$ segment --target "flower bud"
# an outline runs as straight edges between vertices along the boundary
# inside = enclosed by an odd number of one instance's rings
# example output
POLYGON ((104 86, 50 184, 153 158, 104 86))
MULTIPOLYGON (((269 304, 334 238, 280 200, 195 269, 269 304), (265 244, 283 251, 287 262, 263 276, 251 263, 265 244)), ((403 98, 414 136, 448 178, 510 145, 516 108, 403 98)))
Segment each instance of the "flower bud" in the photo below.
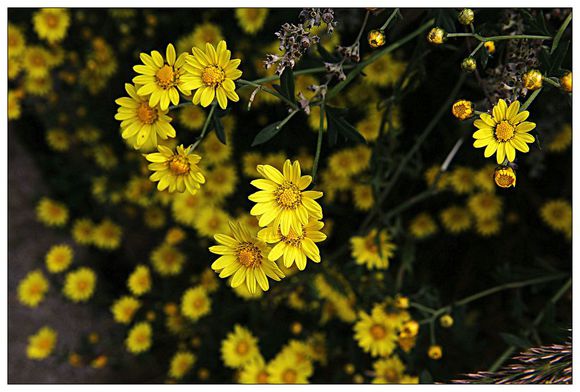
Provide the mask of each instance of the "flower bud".
POLYGON ((386 43, 386 38, 384 32, 380 30, 371 30, 368 34, 368 41, 369 45, 373 48, 377 48, 382 46, 386 43))
POLYGON ((498 187, 504 188, 515 187, 516 185, 516 176, 515 172, 512 167, 508 166, 500 166, 495 169, 494 178, 495 182, 498 187))
POLYGON ((454 321, 451 315, 449 314, 445 314, 439 319, 440 325, 445 328, 449 328, 453 325, 454 321))
POLYGON ((460 120, 464 120, 469 118, 473 115, 474 111, 473 103, 471 101, 463 100, 457 100, 452 106, 452 114, 460 120))
POLYGON ((427 39, 431 44, 438 45, 442 44, 445 40, 445 37, 446 33, 442 28, 436 27, 430 30, 427 36, 427 39))
POLYGON ((458 18, 459 22, 463 25, 469 25, 473 22, 474 18, 474 13, 472 9, 466 8, 465 8, 458 14, 458 18))
POLYGON ((489 54, 493 54, 495 51, 495 43, 492 41, 488 41, 484 43, 484 46, 487 50, 489 54))
POLYGON ((560 79, 560 84, 562 89, 566 92, 571 93, 572 91, 572 72, 568 70, 560 79))
POLYGON ((464 59, 461 64, 461 69, 466 72, 470 72, 470 73, 475 71, 477 67, 477 64, 475 58, 470 56, 464 59))
POLYGON ((542 87, 542 75, 540 71, 534 69, 529 71, 523 75, 522 80, 524 88, 525 88, 532 91, 538 89, 542 87))
POLYGON ((431 345, 428 350, 428 355, 431 359, 436 360, 440 359, 442 356, 442 350, 441 346, 437 345, 431 345))

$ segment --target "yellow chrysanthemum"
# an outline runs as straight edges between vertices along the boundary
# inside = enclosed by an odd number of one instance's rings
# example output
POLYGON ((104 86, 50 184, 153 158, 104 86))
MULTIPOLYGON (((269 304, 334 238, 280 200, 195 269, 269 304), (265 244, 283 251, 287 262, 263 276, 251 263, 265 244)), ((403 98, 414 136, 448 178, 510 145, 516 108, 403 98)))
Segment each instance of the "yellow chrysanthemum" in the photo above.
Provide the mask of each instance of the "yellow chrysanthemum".
POLYGON ((133 327, 129 332, 125 342, 126 347, 128 351, 134 354, 138 354, 147 351, 151 347, 152 341, 152 334, 153 334, 151 325, 147 322, 140 322, 133 327))
POLYGON ((202 192, 197 192, 195 195, 188 192, 178 193, 172 194, 172 202, 171 207, 172 211, 172 215, 176 222, 180 223, 180 224, 192 227, 196 221, 197 216, 203 207, 204 201, 202 192))
POLYGON ((50 148, 55 151, 62 152, 70 150, 71 141, 70 137, 68 133, 61 129, 51 129, 46 132, 46 141, 50 148))
POLYGON ((92 234, 92 241, 95 246, 102 249, 108 250, 112 250, 117 248, 120 246, 123 232, 121 226, 115 223, 108 219, 104 219, 103 221, 94 227, 92 234))
POLYGON ((75 302, 86 302, 92 297, 97 279, 95 272, 91 269, 86 267, 82 267, 72 272, 69 272, 66 276, 63 291, 64 295, 75 302))
POLYGON ((82 218, 74 221, 73 226, 71 232, 73 238, 76 243, 80 245, 88 245, 92 243, 92 235, 94 227, 94 223, 90 219, 82 218))
POLYGON ((193 55, 186 56, 186 64, 184 68, 186 72, 183 78, 185 88, 189 90, 197 90, 193 96, 193 103, 196 105, 200 104, 204 107, 209 106, 216 98, 219 105, 222 109, 226 109, 227 105, 227 99, 235 102, 239 101, 239 97, 235 91, 235 80, 241 77, 242 71, 237 69, 241 61, 238 59, 230 59, 232 53, 227 49, 225 41, 220 41, 216 48, 210 43, 205 43, 205 52, 196 47, 192 48, 193 55))
POLYGON ((175 379, 180 379, 184 377, 194 365, 196 358, 194 354, 188 351, 183 351, 181 352, 177 352, 172 358, 170 363, 169 376, 175 379))
POLYGON ((217 208, 207 203, 199 213, 194 223, 194 227, 200 235, 210 238, 217 234, 228 230, 228 223, 232 218, 228 213, 220 208, 217 208))
MULTIPOLYGON (((184 107, 179 109, 178 114, 178 119, 182 126, 188 129, 193 130, 201 129, 204 124, 206 119, 206 115, 203 109, 198 106, 192 105, 188 105, 184 107)), ((204 144, 208 141, 205 139, 204 144)))
POLYGON ((17 289, 19 302, 22 304, 33 308, 38 306, 43 300, 50 286, 48 281, 40 270, 35 270, 28 273, 20 282, 17 289))
POLYGON ((183 145, 177 147, 175 152, 169 148, 159 145, 157 153, 146 154, 146 159, 151 162, 148 166, 149 170, 154 171, 149 178, 154 182, 158 181, 157 189, 161 191, 168 189, 170 193, 175 192, 185 192, 185 189, 192 194, 196 193, 201 184, 205 183, 205 178, 197 164, 202 160, 200 156, 191 152, 191 146, 184 148, 183 145))
POLYGON ((474 170, 468 167, 459 166, 449 175, 448 179, 448 183, 453 189, 457 194, 465 194, 470 192, 474 189, 475 185, 475 174, 474 170))
POLYGON ((152 283, 150 271, 148 267, 144 265, 138 265, 130 275, 127 282, 127 286, 133 295, 138 296, 142 295, 150 291, 152 283))
POLYGON ((211 198, 219 202, 235 192, 236 187, 238 180, 237 172, 233 165, 225 164, 217 165, 211 170, 207 172, 207 182, 204 188, 204 192, 211 198))
POLYGON ((283 235, 280 230, 278 222, 274 221, 273 226, 261 229, 257 237, 271 244, 276 244, 270 251, 267 258, 272 261, 276 261, 282 257, 285 267, 288 268, 295 264, 301 271, 305 269, 308 258, 316 263, 321 262, 320 253, 316 243, 324 241, 327 236, 320 231, 325 223, 315 220, 311 220, 308 224, 303 225, 298 235, 292 228, 287 236, 283 235))
POLYGON ((44 359, 50 355, 53 351, 56 345, 57 339, 57 332, 50 327, 45 326, 38 330, 36 334, 28 337, 27 356, 28 358, 36 360, 40 360, 44 359))
POLYGON ((243 384, 267 384, 269 381, 269 377, 266 364, 263 358, 260 356, 251 361, 247 362, 242 368, 239 375, 239 382, 243 384))
POLYGON ((48 271, 52 273, 58 273, 63 271, 67 269, 70 265, 73 259, 73 250, 70 246, 66 245, 54 245, 48 252, 45 257, 46 266, 48 271))
POLYGON ((223 36, 220 28, 218 25, 208 22, 200 24, 194 29, 192 36, 192 42, 186 50, 188 50, 192 47, 203 47, 207 42, 213 45, 217 45, 222 39, 223 41, 223 36))
POLYGON ((486 219, 495 217, 501 212, 502 206, 502 201, 499 197, 492 193, 482 192, 470 196, 467 203, 468 207, 475 217, 481 219, 486 219))
POLYGON ((248 229, 244 224, 229 221, 231 235, 217 234, 214 237, 219 244, 209 248, 210 252, 221 256, 210 266, 214 271, 218 272, 221 278, 226 278, 233 275, 231 286, 236 287, 245 282, 248 289, 251 293, 256 292, 257 287, 264 291, 269 290, 269 283, 267 277, 277 281, 286 276, 284 274, 275 263, 267 258, 269 250, 268 246, 263 242, 251 235, 248 229))
POLYGON ((255 35, 264 25, 267 16, 269 11, 267 8, 237 8, 235 11, 236 18, 241 29, 245 32, 251 35, 255 35))
POLYGON ((189 289, 182 295, 181 310, 182 314, 194 321, 196 321, 200 318, 209 313, 211 309, 211 301, 207 294, 205 288, 201 286, 199 286, 189 289))
POLYGON ((37 46, 29 46, 25 48, 24 53, 22 59, 22 64, 24 68, 28 75, 34 78, 39 78, 44 77, 48 75, 49 71, 52 67, 50 59, 50 53, 45 49, 41 47, 37 46))
POLYGON ((141 302, 135 298, 130 296, 123 296, 114 302, 111 307, 111 311, 113 315, 115 321, 122 324, 129 324, 132 320, 135 314, 140 307, 141 306, 141 302))
POLYGON ((150 106, 147 99, 137 94, 137 87, 126 82, 125 89, 129 96, 116 99, 115 102, 119 105, 115 119, 121 121, 121 137, 136 149, 143 149, 148 151, 152 148, 156 147, 158 143, 158 137, 164 140, 177 136, 175 130, 171 124, 172 118, 167 115, 168 109, 163 110, 158 106, 150 106))
POLYGON ((467 209, 461 207, 455 206, 451 206, 442 211, 440 215, 441 220, 446 229, 450 232, 456 234, 464 231, 470 228, 472 223, 471 215, 467 209))
POLYGON ((501 228, 501 222, 498 218, 494 216, 490 217, 482 218, 476 216, 475 226, 477 233, 484 237, 487 237, 493 235, 498 234, 501 228))
POLYGON ((34 28, 39 37, 46 40, 51 44, 61 41, 66 35, 70 22, 70 17, 68 9, 52 8, 44 8, 33 15, 33 20, 34 28))
POLYGON ((181 271, 185 262, 185 255, 173 247, 167 244, 163 244, 151 252, 151 262, 156 272, 163 276, 171 276, 178 275, 181 271))
POLYGON ((418 239, 422 239, 427 237, 437 232, 437 227, 436 223, 432 217, 427 213, 421 213, 414 217, 409 224, 409 228, 410 232, 414 237, 418 239))
POLYGON ((45 197, 41 199, 36 208, 36 211, 38 220, 48 226, 55 226, 59 227, 63 226, 67 223, 69 215, 68 210, 64 204, 54 201, 45 197))
POLYGON ((373 229, 365 236, 355 236, 350 239, 352 251, 352 256, 355 260, 357 264, 366 265, 369 270, 375 269, 388 269, 390 259, 394 256, 394 252, 396 249, 396 245, 391 242, 389 234, 384 229, 377 235, 377 230, 373 229))
POLYGON ((275 220, 279 222, 281 233, 287 237, 292 227, 295 233, 300 233, 303 226, 312 218, 319 220, 323 218, 321 206, 315 200, 323 196, 322 192, 316 191, 305 191, 312 181, 312 176, 301 176, 300 162, 296 161, 292 164, 290 160, 286 160, 283 167, 283 174, 277 169, 269 165, 258 165, 257 170, 265 179, 252 180, 251 184, 260 190, 249 196, 249 200, 256 202, 250 213, 255 216, 259 216, 259 225, 263 227, 269 225, 275 220))
POLYGON ((161 110, 167 110, 170 103, 176 106, 179 102, 179 92, 185 95, 189 95, 191 89, 186 87, 183 77, 185 72, 184 67, 187 54, 182 52, 177 58, 175 49, 172 44, 167 44, 165 60, 157 50, 152 51, 150 55, 143 53, 140 54, 140 58, 143 64, 133 66, 134 71, 140 74, 132 79, 133 83, 141 86, 136 90, 139 96, 149 96, 149 106, 153 108, 159 105, 161 110))
POLYGON ((528 143, 533 143, 536 139, 528 133, 535 128, 536 124, 531 122, 525 121, 529 115, 528 111, 520 111, 520 101, 513 101, 508 108, 506 102, 501 98, 498 103, 492 108, 492 115, 485 113, 481 114, 480 119, 474 120, 474 126, 479 129, 473 135, 475 141, 473 145, 477 148, 486 147, 484 154, 486 158, 496 154, 496 159, 498 164, 503 164, 506 158, 510 162, 515 161, 516 149, 524 153, 529 151, 528 143))
POLYGON ((375 376, 371 383, 376 384, 418 384, 418 377, 411 377, 404 374, 406 368, 405 366, 398 356, 394 355, 394 356, 376 361, 373 365, 375 376))
POLYGON ((369 211, 374 204, 374 197, 372 187, 371 185, 363 184, 357 184, 352 188, 352 192, 354 203, 356 208, 362 211, 369 211))
MULTIPOLYGON (((205 161, 209 164, 218 164, 223 162, 227 160, 231 157, 233 151, 231 145, 226 145, 221 142, 218 138, 214 132, 207 136, 206 136, 200 149, 202 154, 206 157, 205 161)), ((219 170, 222 166, 217 166, 214 170, 219 170)), ((223 181, 215 181, 219 183, 223 181)))
POLYGON ((267 364, 267 369, 270 376, 267 382, 274 384, 307 384, 313 372, 313 367, 311 361, 303 361, 297 362, 296 357, 293 353, 287 352, 278 355, 267 364))
POLYGON ((391 54, 387 53, 387 54, 382 55, 376 60, 371 63, 364 68, 365 77, 364 81, 372 85, 380 87, 386 87, 391 86, 399 80, 403 74, 406 68, 406 63, 395 58, 391 54))
POLYGON ((494 179, 493 181, 496 166, 495 164, 487 164, 480 169, 475 173, 474 180, 476 186, 483 191, 487 192, 491 192, 495 191, 494 179))
POLYGON ((22 110, 20 102, 21 98, 19 93, 13 90, 9 90, 8 93, 7 104, 8 120, 15 120, 21 117, 22 110))
POLYGON ((562 232, 569 236, 571 235, 572 225, 572 208, 569 202, 565 200, 559 199, 557 200, 552 200, 545 203, 540 210, 540 214, 545 223, 549 225, 554 230, 562 232))
POLYGON ((570 124, 565 124, 560 131, 555 134, 550 142, 546 144, 546 149, 551 152, 562 152, 566 150, 572 143, 572 128, 570 124))
POLYGON ((354 337, 358 342, 359 346, 366 352, 369 352, 373 357, 380 356, 387 356, 392 353, 396 346, 397 340, 397 334, 388 316, 381 306, 376 305, 372 310, 370 315, 363 311, 359 313, 359 321, 355 324, 354 329, 355 333, 354 337))
POLYGON ((19 56, 23 53, 26 47, 25 35, 20 28, 8 22, 8 28, 7 33, 8 37, 7 46, 8 52, 8 56, 12 62, 12 58, 19 56))
POLYGON ((225 366, 232 368, 239 368, 261 356, 258 346, 258 339, 247 329, 239 325, 235 325, 234 330, 227 335, 226 339, 223 340, 221 346, 221 355, 225 366))

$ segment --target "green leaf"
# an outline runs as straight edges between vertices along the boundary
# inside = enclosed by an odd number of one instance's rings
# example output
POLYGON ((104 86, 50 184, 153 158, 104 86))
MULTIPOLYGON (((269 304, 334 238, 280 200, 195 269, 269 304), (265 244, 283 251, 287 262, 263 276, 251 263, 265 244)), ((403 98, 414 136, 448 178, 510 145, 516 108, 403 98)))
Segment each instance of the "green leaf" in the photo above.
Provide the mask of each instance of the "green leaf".
POLYGON ((294 75, 292 70, 290 67, 286 67, 282 73, 280 77, 281 87, 281 94, 293 102, 295 102, 295 90, 294 75))
POLYGON ((279 121, 274 123, 270 124, 261 130, 255 137, 252 143, 252 147, 262 144, 268 141, 281 131, 282 127, 277 127, 282 123, 279 121))
POLYGON ((554 52, 550 58, 551 63, 548 72, 549 75, 553 75, 555 73, 560 69, 563 62, 565 58, 569 48, 570 40, 563 42, 561 41, 557 48, 554 52))
POLYGON ((219 116, 214 115, 212 118, 213 123, 216 134, 216 135, 222 144, 226 145, 226 135, 225 130, 221 121, 221 117, 219 116))
POLYGON ((364 138, 356 129, 356 128, 346 121, 343 117, 344 109, 333 108, 327 107, 326 110, 328 122, 329 134, 329 143, 334 144, 336 143, 337 135, 340 133, 345 137, 357 143, 361 143, 366 144, 366 140, 364 138))
POLYGON ((500 335, 505 342, 510 345, 513 346, 520 348, 528 348, 532 346, 531 342, 529 342, 526 338, 520 337, 517 336, 509 333, 500 333, 500 335))

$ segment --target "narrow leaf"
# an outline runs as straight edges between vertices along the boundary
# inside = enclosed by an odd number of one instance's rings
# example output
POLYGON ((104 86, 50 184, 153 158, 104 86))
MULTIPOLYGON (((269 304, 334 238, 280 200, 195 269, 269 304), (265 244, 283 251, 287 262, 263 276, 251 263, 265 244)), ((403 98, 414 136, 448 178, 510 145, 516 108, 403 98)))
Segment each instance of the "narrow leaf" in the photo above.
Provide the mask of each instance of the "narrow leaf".
POLYGON ((252 143, 252 147, 262 144, 268 141, 281 131, 282 127, 278 128, 278 125, 282 122, 280 121, 270 124, 261 130, 255 137, 252 143))

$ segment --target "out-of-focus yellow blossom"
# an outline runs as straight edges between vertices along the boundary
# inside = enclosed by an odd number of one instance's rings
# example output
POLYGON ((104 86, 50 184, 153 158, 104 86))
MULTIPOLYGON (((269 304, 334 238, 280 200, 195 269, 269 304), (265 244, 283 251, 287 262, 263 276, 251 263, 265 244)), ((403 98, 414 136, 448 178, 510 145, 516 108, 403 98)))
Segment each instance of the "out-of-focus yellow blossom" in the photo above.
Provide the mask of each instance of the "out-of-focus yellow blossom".
POLYGON ((559 231, 565 234, 569 237, 571 236, 572 224, 572 207, 568 201, 561 199, 547 201, 541 208, 540 214, 545 223, 555 231, 559 231))
POLYGON ((436 233, 438 229, 437 225, 434 219, 428 213, 424 212, 419 214, 413 218, 409 224, 409 228, 410 232, 414 237, 418 239, 422 239, 430 236, 436 233))
MULTIPOLYGON (((178 112, 178 119, 181 125, 187 129, 194 130, 201 129, 204 124, 206 120, 206 115, 204 111, 201 107, 194 105, 187 105, 187 106, 180 108, 178 112)), ((207 140, 203 142, 205 144, 207 140)))
POLYGON ((495 217, 501 212, 502 206, 502 200, 496 195, 492 193, 483 192, 477 193, 470 196, 467 203, 468 207, 475 217, 481 219, 485 219, 495 217))
POLYGON ((108 362, 108 357, 105 355, 100 355, 98 356, 92 360, 90 365, 91 365, 92 368, 99 369, 105 367, 108 362))
POLYGON ((218 164, 211 170, 207 172, 207 181, 204 188, 204 192, 208 194, 212 198, 217 201, 220 201, 234 193, 237 185, 238 179, 235 167, 229 164, 218 164))
POLYGON ((468 167, 459 166, 450 174, 448 182, 457 194, 465 194, 470 192, 474 189, 475 185, 474 178, 474 170, 468 167))
POLYGON ((182 229, 179 227, 171 227, 167 232, 165 238, 165 242, 169 244, 170 245, 176 245, 182 242, 186 237, 186 232, 182 229))
POLYGON ((570 93, 572 92, 572 82, 573 80, 571 71, 567 71, 560 79, 560 83, 561 87, 565 92, 570 93))
POLYGON ((45 326, 38 330, 37 333, 28 337, 28 344, 26 353, 28 358, 36 360, 42 360, 48 357, 54 350, 56 345, 57 339, 57 332, 53 328, 45 326))
POLYGON ((225 366, 232 368, 240 368, 261 356, 258 346, 258 340, 248 329, 236 324, 233 331, 229 333, 226 338, 222 341, 221 350, 222 359, 225 366))
POLYGON ((428 350, 428 355, 431 359, 436 360, 440 359, 442 356, 442 349, 440 345, 431 345, 428 350))
POLYGON ((17 78, 20 74, 22 70, 22 61, 20 57, 9 58, 11 59, 8 62, 8 68, 7 72, 9 80, 13 80, 17 78))
POLYGON ((151 181, 158 182, 157 188, 160 192, 168 188, 170 193, 175 192, 185 192, 185 189, 192 194, 196 193, 201 184, 205 183, 205 178, 197 165, 201 159, 199 155, 191 153, 191 146, 184 148, 183 145, 177 147, 176 152, 159 144, 157 153, 146 154, 146 158, 150 163, 148 169, 155 172, 150 177, 151 181))
POLYGON ((195 362, 196 358, 194 354, 188 351, 183 351, 181 352, 177 352, 172 358, 170 363, 169 376, 176 379, 181 379, 190 371, 193 366, 195 362))
POLYGON ((152 283, 150 271, 148 267, 144 265, 138 265, 130 275, 127 282, 127 286, 133 295, 140 296, 150 291, 152 283))
POLYGON ((47 97, 52 90, 52 79, 47 75, 36 77, 31 76, 27 75, 24 80, 24 88, 27 94, 40 97, 47 97))
POLYGON ((44 196, 40 201, 36 207, 36 212, 38 220, 48 226, 52 226, 61 227, 66 224, 68 220, 69 214, 67 207, 63 204, 55 201, 44 196))
POLYGON ((388 269, 390 259, 394 256, 394 253, 397 248, 395 244, 391 242, 389 234, 384 229, 379 234, 376 229, 372 229, 366 236, 355 236, 350 239, 351 247, 351 253, 357 264, 366 265, 369 270, 375 269, 388 269))
POLYGON ((457 206, 451 206, 442 211, 440 215, 441 220, 445 228, 451 233, 456 234, 464 231, 470 228, 472 224, 471 216, 468 210, 464 208, 457 206))
POLYGON ((207 42, 213 45, 217 45, 223 38, 221 30, 219 26, 209 22, 208 22, 197 25, 192 35, 192 40, 191 45, 184 51, 189 51, 193 47, 204 47, 207 42))
POLYGON ((238 23, 241 29, 248 34, 254 35, 261 30, 264 25, 266 19, 268 15, 269 10, 266 8, 237 8, 235 11, 235 15, 238 21, 238 23))
POLYGON ((197 216, 194 225, 195 228, 200 235, 210 238, 217 234, 228 230, 229 226, 228 225, 232 217, 226 212, 219 208, 214 208, 207 204, 197 216))
POLYGON ((474 180, 476 187, 483 191, 487 192, 491 192, 495 191, 494 179, 493 181, 496 165, 492 164, 487 164, 480 169, 475 173, 474 180))
POLYGON ((572 129, 570 124, 565 124, 560 131, 557 132, 549 143, 547 143, 546 148, 549 152, 562 152, 566 150, 572 143, 572 129))
POLYGON ((492 236, 492 235, 498 234, 501 228, 501 224, 497 217, 493 217, 481 218, 476 217, 475 226, 477 233, 484 237, 492 236))
POLYGON ((218 290, 219 286, 220 286, 219 281, 216 277, 215 273, 213 272, 211 268, 205 268, 200 275, 200 284, 208 293, 212 293, 218 290))
POLYGON ((176 222, 188 226, 193 227, 197 217, 204 208, 204 199, 201 191, 194 194, 187 192, 183 193, 176 193, 172 194, 172 215, 176 222))
POLYGON ((196 321, 211 311, 211 301, 207 294, 205 288, 201 286, 199 286, 189 289, 182 295, 181 310, 182 314, 194 321, 196 321))
POLYGON ((69 150, 71 141, 69 136, 64 130, 60 129, 51 129, 46 132, 46 139, 47 143, 53 150, 61 152, 69 150))
POLYGON ((50 286, 48 281, 45 277, 41 270, 35 270, 28 273, 20 282, 17 289, 19 302, 24 305, 34 308, 38 306, 44 299, 46 293, 50 286))
POLYGON ((387 356, 392 353, 396 346, 397 338, 397 334, 384 310, 381 306, 375 305, 370 315, 363 311, 359 312, 359 321, 355 324, 354 329, 355 333, 354 337, 363 351, 368 352, 374 357, 379 356, 387 356))
POLYGON ((38 78, 46 76, 52 67, 50 60, 50 53, 45 49, 41 47, 37 46, 27 46, 24 51, 22 59, 22 63, 23 67, 29 76, 34 78, 38 78))
POLYGON ((434 187, 438 190, 442 190, 446 188, 449 184, 450 180, 450 174, 446 172, 441 172, 441 167, 435 164, 425 171, 424 176, 426 183, 429 187, 434 187))
POLYGON ((57 273, 61 272, 65 270, 69 267, 72 262, 73 258, 73 250, 70 246, 62 244, 63 245, 58 245, 52 246, 48 253, 46 254, 45 259, 47 270, 52 273, 57 273))
POLYGON ((87 245, 92 244, 93 240, 93 236, 94 224, 90 219, 85 218, 81 218, 74 221, 71 233, 74 241, 80 245, 87 245))
MULTIPOLYGON (((202 144, 200 149, 201 153, 205 158, 205 162, 209 164, 219 164, 227 160, 231 157, 232 153, 232 148, 228 145, 224 145, 217 137, 215 133, 212 133, 205 138, 202 144)), ((217 166, 213 171, 219 173, 219 169, 223 166, 217 166)), ((217 181, 215 182, 219 183, 222 181, 217 181)))
POLYGON ((108 171, 112 169, 118 165, 118 159, 114 151, 110 145, 98 145, 93 148, 93 154, 95 163, 101 168, 108 171))
POLYGON ((183 265, 185 262, 185 255, 171 245, 164 244, 154 249, 151 255, 151 262, 156 272, 162 276, 173 276, 177 275, 182 271, 183 265))
POLYGON ((13 90, 9 90, 8 93, 8 99, 7 97, 8 105, 7 109, 8 115, 8 120, 14 120, 20 118, 21 114, 20 96, 17 92, 13 90))
POLYGON ((141 322, 133 326, 133 327, 129 332, 125 342, 126 347, 128 351, 134 354, 138 354, 149 350, 151 346, 152 342, 152 338, 153 332, 150 323, 146 322, 141 322))
POLYGON ((134 316, 137 311, 141 306, 141 302, 135 298, 130 296, 123 296, 114 302, 111 307, 111 311, 113 315, 115 321, 122 324, 128 324, 132 321, 134 316))
POLYGON ((95 246, 102 249, 111 250, 116 249, 120 246, 123 232, 121 226, 116 224, 109 219, 104 219, 101 223, 97 224, 93 229, 92 236, 92 240, 95 246))
POLYGON ((63 290, 64 295, 74 302, 86 302, 92 297, 97 280, 97 276, 92 269, 85 267, 81 267, 74 271, 70 272, 66 275, 63 290))
POLYGON ((453 325, 454 321, 452 316, 449 314, 444 314, 444 315, 440 317, 439 321, 441 326, 445 328, 449 328, 453 325))
POLYGON ((371 383, 376 384, 418 384, 418 378, 409 376, 404 374, 406 368, 405 366, 398 356, 394 355, 394 356, 376 361, 373 365, 375 376, 371 383))
POLYGON ((266 364, 263 358, 260 356, 255 359, 246 363, 242 368, 239 375, 239 382, 243 384, 267 384, 269 381, 269 377, 266 364))
POLYGON ((144 211, 143 218, 145 225, 150 228, 155 229, 159 229, 165 226, 166 222, 166 217, 163 209, 159 207, 149 207, 144 211))
POLYGON ((375 202, 371 185, 363 184, 358 184, 353 187, 352 192, 355 205, 356 208, 362 211, 367 211, 371 209, 375 202))
POLYGON ((303 361, 297 362, 294 354, 287 352, 278 355, 268 363, 267 368, 269 376, 268 382, 272 384, 307 384, 313 372, 313 367, 311 361, 303 361))
POLYGON ((381 56, 376 60, 371 63, 364 68, 365 76, 364 81, 374 86, 383 87, 391 86, 398 82, 406 69, 407 64, 403 61, 397 59, 389 53, 388 53, 381 56))
POLYGON ((51 8, 44 8, 34 13, 33 18, 34 29, 40 38, 45 40, 52 44, 56 43, 65 38, 70 22, 69 9, 51 8))
POLYGON ((7 44, 8 56, 11 60, 16 57, 22 55, 26 47, 26 43, 25 36, 21 28, 11 23, 8 23, 8 28, 7 32, 8 38, 7 44))

